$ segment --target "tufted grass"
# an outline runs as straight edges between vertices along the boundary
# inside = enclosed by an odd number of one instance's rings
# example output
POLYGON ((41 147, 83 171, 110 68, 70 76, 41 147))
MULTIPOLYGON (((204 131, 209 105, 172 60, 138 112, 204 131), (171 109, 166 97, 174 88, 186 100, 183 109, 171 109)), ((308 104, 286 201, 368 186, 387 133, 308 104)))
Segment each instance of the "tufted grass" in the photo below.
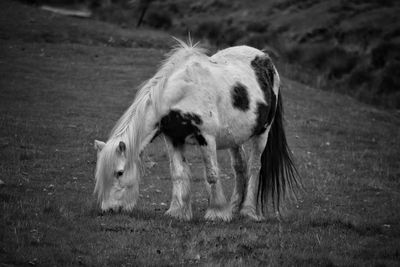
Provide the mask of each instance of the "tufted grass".
MULTIPOLYGON (((131 213, 100 213, 92 195, 94 185, 93 174, 96 156, 92 143, 95 138, 104 140, 115 122, 133 99, 136 86, 152 75, 161 59, 164 51, 154 48, 129 48, 74 42, 45 42, 27 38, 21 41, 24 29, 17 27, 0 44, 0 178, 4 183, 0 188, 0 261, 2 265, 77 266, 188 265, 192 264, 241 266, 272 265, 308 266, 313 265, 398 265, 400 260, 399 252, 400 166, 399 116, 362 104, 348 97, 312 88, 284 79, 283 91, 287 134, 307 190, 297 204, 287 206, 282 218, 276 218, 272 213, 264 223, 256 223, 243 218, 236 218, 230 223, 210 223, 203 219, 207 202, 203 184, 201 159, 195 148, 190 150, 188 157, 193 173, 194 220, 190 222, 181 222, 164 216, 170 198, 171 184, 169 180, 167 154, 161 139, 148 147, 147 156, 157 164, 149 169, 141 183, 141 197, 137 208, 131 213)), ((228 153, 220 152, 219 157, 226 192, 230 193, 233 182, 228 153)), ((80 30, 83 23, 94 31, 104 27, 79 20, 53 17, 56 22, 52 27, 61 31, 73 23, 80 30)), ((10 1, 7 14, 13 10, 33 13, 30 9, 10 1)), ((48 17, 49 13, 35 13, 35 22, 48 17)), ((40 31, 45 26, 34 28, 40 31)))

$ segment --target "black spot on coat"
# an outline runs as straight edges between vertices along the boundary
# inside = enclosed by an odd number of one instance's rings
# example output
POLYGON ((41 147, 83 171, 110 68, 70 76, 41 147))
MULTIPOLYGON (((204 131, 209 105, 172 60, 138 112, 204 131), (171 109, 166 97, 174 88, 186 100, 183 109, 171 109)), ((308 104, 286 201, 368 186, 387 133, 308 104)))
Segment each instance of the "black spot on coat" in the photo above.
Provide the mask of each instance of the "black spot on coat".
POLYGON ((265 56, 256 56, 254 60, 250 63, 253 69, 257 78, 258 83, 260 87, 263 92, 265 101, 268 104, 260 103, 257 104, 257 117, 256 124, 253 130, 253 135, 257 135, 262 134, 265 130, 267 126, 271 124, 275 114, 277 98, 273 90, 274 82, 274 77, 275 71, 274 66, 271 60, 268 56, 264 55, 265 56))
POLYGON ((268 103, 270 99, 270 94, 272 93, 273 95, 274 74, 275 74, 274 66, 271 59, 267 56, 266 55, 262 56, 257 56, 252 60, 251 65, 256 75, 258 83, 264 94, 265 99, 268 103))
POLYGON ((249 110, 249 102, 250 104, 248 93, 246 86, 238 82, 232 87, 231 91, 232 103, 233 107, 234 107, 240 110, 245 111, 249 110))
POLYGON ((178 110, 171 110, 168 114, 162 117, 160 123, 160 131, 170 139, 174 147, 179 147, 184 145, 185 139, 189 136, 193 136, 201 146, 207 145, 206 139, 202 136, 198 126, 203 123, 201 118, 199 115, 191 113, 184 113, 178 110))

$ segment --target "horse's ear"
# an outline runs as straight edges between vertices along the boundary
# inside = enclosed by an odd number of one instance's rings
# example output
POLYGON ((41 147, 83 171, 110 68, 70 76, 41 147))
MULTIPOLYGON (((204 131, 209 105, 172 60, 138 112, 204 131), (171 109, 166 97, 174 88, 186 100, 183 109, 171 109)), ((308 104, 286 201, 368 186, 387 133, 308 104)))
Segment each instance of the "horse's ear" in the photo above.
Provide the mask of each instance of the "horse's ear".
POLYGON ((98 152, 99 152, 104 148, 105 144, 105 143, 101 141, 95 140, 94 143, 94 147, 97 151, 98 152))
POLYGON ((121 153, 126 151, 126 146, 124 142, 122 141, 120 141, 118 147, 118 151, 121 153))

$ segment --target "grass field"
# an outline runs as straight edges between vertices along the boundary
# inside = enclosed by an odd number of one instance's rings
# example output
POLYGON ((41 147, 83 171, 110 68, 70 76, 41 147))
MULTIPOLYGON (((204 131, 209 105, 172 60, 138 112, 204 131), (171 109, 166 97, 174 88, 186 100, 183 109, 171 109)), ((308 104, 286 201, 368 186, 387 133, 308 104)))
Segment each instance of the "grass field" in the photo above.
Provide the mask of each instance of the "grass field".
MULTIPOLYGON (((281 220, 272 215, 265 222, 256 223, 243 218, 235 218, 231 223, 207 222, 203 218, 207 203, 203 180, 203 169, 197 149, 190 150, 188 158, 193 172, 194 221, 181 222, 163 215, 169 204, 171 189, 167 155, 162 140, 158 139, 147 149, 148 163, 156 162, 147 172, 140 185, 141 198, 136 209, 132 213, 102 214, 96 205, 93 194, 96 153, 93 148, 93 139, 105 140, 113 125, 133 100, 137 86, 154 73, 170 41, 165 34, 145 31, 132 32, 104 23, 62 17, 4 0, 0 5, 0 178, 4 183, 0 188, 0 265, 5 266, 21 265, 46 266, 74 265, 93 266, 172 265, 200 265, 261 266, 338 265, 399 266, 400 257, 400 116, 362 104, 349 97, 316 89, 285 79, 283 91, 287 134, 306 188, 304 195, 297 205, 288 206, 281 220), (113 40, 129 40, 129 44, 109 41, 111 36, 113 40)), ((219 157, 225 189, 230 193, 233 181, 227 152, 220 152, 219 157)))

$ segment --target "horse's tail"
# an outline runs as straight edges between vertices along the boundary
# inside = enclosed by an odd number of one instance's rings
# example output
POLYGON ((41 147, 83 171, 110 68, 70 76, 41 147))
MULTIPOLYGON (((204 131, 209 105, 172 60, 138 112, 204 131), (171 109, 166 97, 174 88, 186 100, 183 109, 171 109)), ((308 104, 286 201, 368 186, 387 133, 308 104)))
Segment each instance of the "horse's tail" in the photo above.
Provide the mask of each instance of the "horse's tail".
POLYGON ((283 123, 283 110, 281 94, 279 90, 276 109, 274 118, 268 134, 268 140, 261 157, 261 167, 259 175, 259 182, 257 198, 262 212, 266 211, 268 199, 271 199, 274 211, 279 211, 281 202, 288 195, 296 199, 298 189, 302 187, 300 177, 294 164, 291 150, 289 149, 285 134, 283 123))

